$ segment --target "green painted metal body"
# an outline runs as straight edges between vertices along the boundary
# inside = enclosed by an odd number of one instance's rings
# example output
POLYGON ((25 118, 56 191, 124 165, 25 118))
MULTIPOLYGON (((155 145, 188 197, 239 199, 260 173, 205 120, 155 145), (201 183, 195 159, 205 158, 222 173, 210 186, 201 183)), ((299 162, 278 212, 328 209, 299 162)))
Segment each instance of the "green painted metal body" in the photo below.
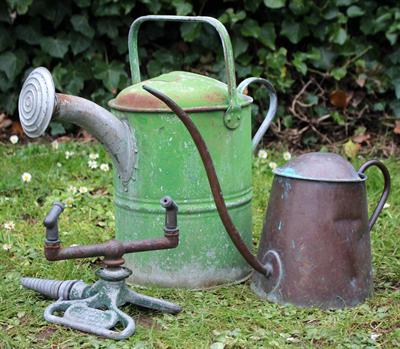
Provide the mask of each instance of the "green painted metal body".
MULTIPOLYGON (((121 98, 129 94, 138 96, 143 83, 139 83, 122 92, 116 99, 110 102, 114 115, 126 120, 135 133, 137 156, 133 178, 126 186, 115 175, 116 239, 123 240, 151 238, 153 233, 157 231, 164 218, 164 213, 159 207, 159 198, 165 194, 173 196, 179 206, 180 243, 176 250, 145 252, 125 256, 126 265, 134 271, 130 280, 138 284, 171 287, 204 288, 220 284, 235 282, 246 278, 250 272, 250 268, 236 249, 226 233, 218 215, 211 193, 202 161, 189 134, 178 118, 164 106, 155 106, 151 103, 153 111, 145 111, 143 100, 138 101, 138 111, 131 103, 129 111, 123 110, 121 98)), ((226 85, 218 81, 191 73, 175 72, 144 82, 169 94, 175 93, 184 108, 193 110, 190 115, 203 134, 214 160, 229 210, 246 243, 250 246, 252 234, 251 205, 252 192, 251 185, 251 121, 250 108, 251 98, 241 95, 240 124, 235 130, 227 128, 224 123, 224 117, 228 95, 226 85), (201 103, 206 94, 220 95, 225 95, 225 100, 218 100, 215 105, 210 106, 210 101, 201 103), (184 91, 193 79, 197 82, 195 91, 184 91), (207 108, 201 108, 207 103, 207 108)))
POLYGON ((109 103, 114 115, 127 122, 133 131, 137 149, 135 169, 131 180, 126 184, 115 174, 116 239, 123 240, 150 238, 164 218, 158 199, 165 194, 173 196, 179 207, 180 244, 175 250, 147 252, 125 256, 126 264, 133 271, 131 281, 139 284, 169 287, 203 288, 240 281, 250 274, 250 268, 236 249, 225 231, 214 204, 203 165, 192 139, 178 118, 160 101, 141 88, 143 84, 153 87, 174 99, 192 118, 201 131, 212 154, 229 210, 245 242, 251 247, 252 233, 251 204, 252 193, 251 182, 251 161, 252 153, 251 130, 251 98, 239 93, 236 87, 234 60, 231 42, 225 27, 216 19, 208 17, 159 16, 144 16, 135 20, 130 29, 128 43, 133 85, 128 87, 109 103), (227 84, 204 76, 186 72, 171 72, 141 83, 137 42, 139 27, 145 21, 177 21, 206 23, 214 27, 221 40, 226 68, 227 84))

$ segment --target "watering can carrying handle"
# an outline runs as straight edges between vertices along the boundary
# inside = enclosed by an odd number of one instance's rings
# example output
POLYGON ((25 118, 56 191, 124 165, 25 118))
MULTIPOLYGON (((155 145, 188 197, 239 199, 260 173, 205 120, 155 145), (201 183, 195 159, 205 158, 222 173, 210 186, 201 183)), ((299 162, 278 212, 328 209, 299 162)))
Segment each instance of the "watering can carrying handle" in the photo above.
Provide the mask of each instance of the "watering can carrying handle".
POLYGON ((367 169, 372 166, 377 166, 381 171, 383 175, 384 179, 384 188, 380 198, 378 204, 372 214, 368 224, 370 232, 375 223, 386 202, 390 192, 390 185, 391 181, 389 172, 386 166, 381 162, 377 160, 370 160, 363 164, 359 169, 358 174, 364 174, 367 169))
POLYGON ((231 129, 234 129, 238 127, 240 123, 240 106, 236 86, 235 69, 232 45, 228 32, 221 22, 214 18, 205 16, 183 16, 161 15, 150 15, 137 18, 132 24, 129 31, 128 40, 129 57, 133 84, 141 82, 140 68, 139 64, 138 47, 138 32, 141 24, 146 21, 160 21, 177 22, 208 23, 216 29, 220 37, 223 49, 226 70, 229 98, 229 107, 224 116, 224 121, 226 126, 231 129))
POLYGON ((253 151, 254 151, 266 132, 270 125, 276 113, 277 109, 277 95, 275 90, 272 84, 267 80, 263 78, 257 77, 251 77, 242 81, 239 85, 237 89, 240 94, 244 94, 245 91, 248 86, 253 83, 260 83, 264 85, 267 89, 269 94, 269 108, 263 122, 257 131, 252 140, 252 147, 253 151))

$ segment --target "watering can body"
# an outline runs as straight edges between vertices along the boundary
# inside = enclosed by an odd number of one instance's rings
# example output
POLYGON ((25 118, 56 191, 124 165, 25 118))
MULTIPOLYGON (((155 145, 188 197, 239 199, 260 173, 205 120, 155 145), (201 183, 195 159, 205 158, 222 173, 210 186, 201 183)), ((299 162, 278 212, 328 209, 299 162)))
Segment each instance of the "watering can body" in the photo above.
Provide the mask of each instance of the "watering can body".
POLYGON ((179 204, 180 213, 179 222, 181 234, 180 243, 175 251, 157 251, 125 255, 126 264, 133 272, 131 281, 141 284, 152 284, 170 287, 202 288, 241 280, 249 275, 250 269, 240 255, 231 244, 219 219, 207 182, 206 174, 200 158, 190 137, 181 123, 167 107, 142 89, 142 84, 150 85, 176 97, 182 107, 186 109, 205 136, 223 186, 229 209, 247 244, 251 245, 252 222, 251 217, 252 182, 251 175, 251 98, 243 95, 240 100, 240 125, 233 130, 226 127, 224 120, 228 97, 226 85, 214 79, 186 72, 172 72, 129 87, 109 103, 114 115, 127 121, 135 133, 136 145, 138 152, 132 179, 125 184, 115 175, 116 238, 120 240, 145 239, 162 222, 163 216, 159 206, 159 196, 169 192, 179 204))
POLYGON ((19 109, 21 124, 28 136, 37 137, 43 134, 51 119, 77 124, 93 134, 107 149, 114 163, 116 238, 120 240, 148 239, 164 218, 163 211, 159 207, 159 198, 166 193, 174 197, 180 208, 180 221, 181 239, 178 248, 173 251, 157 251, 126 255, 126 264, 133 272, 130 280, 138 284, 170 287, 205 288, 216 285, 237 282, 249 276, 251 270, 224 232, 207 183, 205 170, 186 130, 165 105, 142 88, 137 42, 139 29, 144 21, 158 21, 200 22, 210 25, 219 33, 224 55, 227 84, 201 75, 185 72, 171 72, 144 82, 172 96, 190 115, 205 136, 226 196, 228 207, 246 245, 251 246, 252 226, 251 203, 252 196, 251 181, 251 164, 252 152, 271 122, 276 110, 276 94, 269 82, 261 78, 248 78, 236 87, 235 68, 231 42, 225 27, 216 19, 208 17, 160 16, 144 16, 135 20, 130 28, 128 46, 133 85, 120 92, 109 104, 112 113, 89 101, 79 97, 55 93, 51 73, 44 68, 37 68, 28 77, 20 94, 19 109), (251 136, 251 107, 252 99, 243 93, 252 82, 266 85, 270 98, 270 108, 264 121, 252 141, 251 136))
POLYGON ((254 273, 251 288, 261 297, 277 303, 289 303, 301 306, 315 306, 323 308, 340 308, 357 305, 371 295, 373 288, 371 258, 370 231, 387 198, 390 180, 387 170, 382 163, 375 160, 368 162, 356 172, 350 163, 336 154, 311 153, 300 156, 277 170, 276 169, 257 258, 262 262, 274 252, 278 257, 280 266, 268 279, 258 273, 254 273), (384 173, 385 187, 380 202, 371 219, 368 218, 367 196, 364 171, 371 165, 377 165, 384 173))

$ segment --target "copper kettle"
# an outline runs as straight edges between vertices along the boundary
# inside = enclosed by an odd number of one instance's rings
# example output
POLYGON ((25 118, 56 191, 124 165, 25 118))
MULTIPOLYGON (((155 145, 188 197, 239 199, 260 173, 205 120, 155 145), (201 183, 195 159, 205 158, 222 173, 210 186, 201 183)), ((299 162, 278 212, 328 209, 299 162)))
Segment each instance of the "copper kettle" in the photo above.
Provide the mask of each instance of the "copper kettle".
POLYGON ((251 287, 261 297, 279 303, 290 303, 301 306, 318 306, 324 308, 339 308, 356 305, 371 295, 373 286, 371 259, 370 232, 389 194, 390 186, 390 178, 388 170, 381 162, 374 160, 366 161, 357 172, 350 163, 338 155, 330 153, 309 153, 300 156, 281 167, 274 170, 275 177, 273 182, 258 254, 259 260, 270 259, 270 253, 276 253, 279 259, 280 267, 279 272, 267 279, 258 273, 254 273, 251 287), (370 219, 368 219, 367 194, 365 183, 367 177, 364 172, 371 166, 376 166, 381 170, 384 177, 384 189, 379 202, 370 219))

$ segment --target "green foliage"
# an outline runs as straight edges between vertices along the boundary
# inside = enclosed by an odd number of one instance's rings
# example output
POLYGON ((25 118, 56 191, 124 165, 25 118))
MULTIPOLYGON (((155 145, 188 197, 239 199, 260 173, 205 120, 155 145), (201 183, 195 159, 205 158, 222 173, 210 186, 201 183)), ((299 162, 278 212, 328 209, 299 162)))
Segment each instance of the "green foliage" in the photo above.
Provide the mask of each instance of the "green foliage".
MULTIPOLYGON (((64 1, 0 0, 0 92, 7 97, 0 99, 0 112, 16 113, 17 97, 24 78, 32 67, 43 65, 49 68, 55 77, 57 89, 92 99, 104 105, 106 101, 129 83, 129 73, 127 35, 131 22, 140 15, 151 14, 206 15, 218 18, 226 25, 233 42, 238 80, 251 75, 268 77, 282 94, 281 100, 293 95, 299 90, 299 79, 307 80, 316 74, 324 77, 324 87, 328 90, 338 84, 347 88, 364 90, 373 103, 384 102, 385 109, 400 119, 400 52, 399 45, 400 23, 400 3, 395 0, 334 0, 251 0, 216 2, 177 0, 121 0, 72 0, 64 1), (357 81, 365 81, 360 87, 357 81)), ((151 22, 142 26, 140 37, 141 70, 144 77, 152 76, 174 69, 191 70, 224 79, 222 54, 218 37, 210 27, 198 24, 176 24, 151 22)))

